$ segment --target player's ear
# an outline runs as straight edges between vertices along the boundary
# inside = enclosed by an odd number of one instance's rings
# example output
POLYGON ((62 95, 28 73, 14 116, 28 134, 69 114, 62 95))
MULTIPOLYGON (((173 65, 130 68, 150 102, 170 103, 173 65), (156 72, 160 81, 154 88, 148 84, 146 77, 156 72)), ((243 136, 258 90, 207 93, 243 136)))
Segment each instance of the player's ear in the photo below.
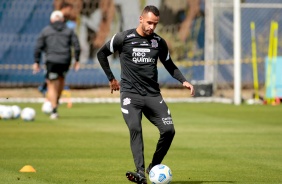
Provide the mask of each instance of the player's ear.
POLYGON ((143 21, 143 17, 141 15, 139 18, 139 22, 142 23, 143 21))

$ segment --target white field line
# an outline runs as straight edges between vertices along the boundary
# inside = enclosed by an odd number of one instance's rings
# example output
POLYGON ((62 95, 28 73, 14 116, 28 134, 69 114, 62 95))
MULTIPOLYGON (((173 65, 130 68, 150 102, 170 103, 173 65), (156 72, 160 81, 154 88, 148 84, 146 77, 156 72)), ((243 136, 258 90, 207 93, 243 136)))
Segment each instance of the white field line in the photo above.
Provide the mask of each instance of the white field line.
MULTIPOLYGON (((165 101, 169 103, 179 103, 183 102, 192 103, 217 103, 230 104, 234 103, 232 99, 215 97, 196 97, 194 98, 164 98, 165 101)), ((71 98, 71 102, 74 103, 118 103, 120 102, 120 98, 71 98)), ((47 100, 44 98, 43 98, 0 98, 0 103, 42 103, 47 100)), ((62 103, 67 103, 68 99, 64 98, 59 101, 62 103)))

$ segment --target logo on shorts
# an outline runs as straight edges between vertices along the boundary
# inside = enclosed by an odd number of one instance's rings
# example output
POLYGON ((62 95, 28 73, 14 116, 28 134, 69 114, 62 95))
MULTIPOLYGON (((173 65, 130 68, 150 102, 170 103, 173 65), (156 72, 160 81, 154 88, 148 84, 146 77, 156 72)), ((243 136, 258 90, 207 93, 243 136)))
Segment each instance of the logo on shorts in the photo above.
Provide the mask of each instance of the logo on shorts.
POLYGON ((51 73, 53 72, 49 73, 48 78, 48 79, 53 80, 57 79, 58 78, 58 74, 56 73, 51 73))
POLYGON ((130 98, 127 98, 123 99, 123 104, 124 106, 130 104, 131 103, 131 99, 130 98))
POLYGON ((164 124, 164 125, 168 125, 173 124, 172 118, 170 117, 166 117, 168 118, 162 118, 162 120, 164 124))
POLYGON ((167 112, 168 114, 169 116, 171 114, 169 108, 167 112))

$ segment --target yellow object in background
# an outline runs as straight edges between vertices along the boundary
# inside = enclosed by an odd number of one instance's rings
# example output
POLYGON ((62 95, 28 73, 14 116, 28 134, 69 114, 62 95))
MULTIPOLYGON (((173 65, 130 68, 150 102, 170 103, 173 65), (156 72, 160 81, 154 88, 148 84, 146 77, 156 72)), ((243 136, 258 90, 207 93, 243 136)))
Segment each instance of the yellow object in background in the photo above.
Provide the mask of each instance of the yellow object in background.
POLYGON ((19 171, 22 172, 36 172, 36 170, 30 165, 26 165, 19 171))
POLYGON ((255 94, 255 100, 259 100, 259 86, 258 77, 257 60, 257 56, 256 45, 255 28, 255 23, 253 22, 251 22, 250 26, 251 30, 251 34, 252 50, 252 58, 253 74, 253 83, 255 94))

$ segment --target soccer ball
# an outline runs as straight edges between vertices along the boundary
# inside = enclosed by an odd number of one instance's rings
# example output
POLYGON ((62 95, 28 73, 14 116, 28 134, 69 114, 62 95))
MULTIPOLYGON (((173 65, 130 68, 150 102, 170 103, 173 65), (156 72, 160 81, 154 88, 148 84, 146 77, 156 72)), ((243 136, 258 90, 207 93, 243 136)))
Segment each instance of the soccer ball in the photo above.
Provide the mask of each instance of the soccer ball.
POLYGON ((42 105, 42 109, 41 107, 42 112, 47 113, 45 114, 50 114, 52 111, 52 106, 50 101, 45 101, 42 105))
POLYGON ((172 173, 169 167, 165 165, 161 164, 155 166, 150 170, 149 174, 149 178, 152 183, 153 184, 170 184, 172 180, 172 173))
POLYGON ((15 105, 14 105, 12 106, 11 107, 11 108, 13 112, 13 118, 15 119, 20 117, 21 112, 21 108, 19 106, 15 105))
POLYGON ((3 111, 5 110, 6 106, 2 105, 0 105, 0 120, 2 117, 3 111))
POLYGON ((5 106, 3 107, 2 105, 1 110, 1 118, 3 119, 7 119, 5 120, 10 119, 13 117, 13 112, 11 107, 9 106, 5 106))
POLYGON ((33 121, 35 117, 36 113, 34 109, 29 107, 24 108, 21 112, 21 118, 25 121, 33 121))

